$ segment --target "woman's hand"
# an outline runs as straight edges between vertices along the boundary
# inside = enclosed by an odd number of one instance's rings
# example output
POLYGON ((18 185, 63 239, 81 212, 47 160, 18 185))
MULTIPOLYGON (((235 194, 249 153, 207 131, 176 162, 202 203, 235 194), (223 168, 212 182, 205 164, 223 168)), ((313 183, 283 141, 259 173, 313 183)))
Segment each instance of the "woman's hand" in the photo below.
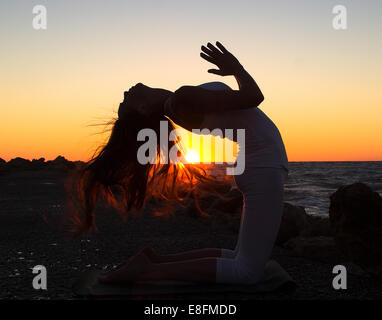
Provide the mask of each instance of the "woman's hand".
POLYGON ((220 69, 209 69, 208 72, 211 73, 223 76, 234 75, 242 69, 242 66, 236 57, 227 50, 221 43, 217 41, 216 44, 217 48, 209 42, 206 47, 202 45, 201 50, 204 51, 199 54, 202 58, 216 65, 220 69))

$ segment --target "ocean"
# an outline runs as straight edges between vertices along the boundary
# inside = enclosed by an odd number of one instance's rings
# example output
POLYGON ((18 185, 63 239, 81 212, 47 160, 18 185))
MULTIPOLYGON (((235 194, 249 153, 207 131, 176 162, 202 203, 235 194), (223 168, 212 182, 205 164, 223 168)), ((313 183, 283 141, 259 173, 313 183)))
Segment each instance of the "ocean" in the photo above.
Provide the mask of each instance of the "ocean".
POLYGON ((329 196, 341 186, 359 182, 367 184, 375 191, 382 195, 382 162, 290 162, 289 165, 290 172, 285 185, 285 201, 297 205, 304 206, 308 214, 328 215, 330 202, 329 196))

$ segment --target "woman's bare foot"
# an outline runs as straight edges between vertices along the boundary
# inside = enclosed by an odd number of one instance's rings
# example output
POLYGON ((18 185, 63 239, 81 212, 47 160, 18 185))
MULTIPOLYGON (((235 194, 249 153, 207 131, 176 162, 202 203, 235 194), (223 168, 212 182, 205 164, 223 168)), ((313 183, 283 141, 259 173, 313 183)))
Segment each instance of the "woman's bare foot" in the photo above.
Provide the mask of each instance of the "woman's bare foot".
POLYGON ((147 256, 150 260, 152 262, 156 263, 158 259, 159 256, 156 253, 153 248, 149 247, 145 247, 139 251, 136 255, 122 262, 118 265, 116 267, 114 270, 115 272, 118 268, 119 269, 128 263, 138 255, 143 254, 147 256))
POLYGON ((115 270, 111 271, 105 275, 101 275, 98 280, 102 283, 112 284, 116 284, 131 283, 142 279, 145 273, 149 273, 152 269, 152 263, 142 249, 139 253, 130 259, 125 263, 115 270))
POLYGON ((144 247, 140 252, 146 255, 150 260, 150 261, 155 263, 157 262, 158 256, 157 254, 152 247, 144 247))

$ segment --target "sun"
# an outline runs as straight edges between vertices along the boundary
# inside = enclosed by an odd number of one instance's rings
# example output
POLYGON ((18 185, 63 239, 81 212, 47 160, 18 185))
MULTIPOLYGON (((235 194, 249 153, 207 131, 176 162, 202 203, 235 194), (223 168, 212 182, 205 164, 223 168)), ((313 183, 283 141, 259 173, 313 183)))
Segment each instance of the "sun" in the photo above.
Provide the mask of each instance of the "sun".
POLYGON ((200 162, 200 158, 198 153, 194 150, 190 149, 192 150, 188 150, 186 155, 185 156, 186 161, 189 163, 193 163, 200 162))

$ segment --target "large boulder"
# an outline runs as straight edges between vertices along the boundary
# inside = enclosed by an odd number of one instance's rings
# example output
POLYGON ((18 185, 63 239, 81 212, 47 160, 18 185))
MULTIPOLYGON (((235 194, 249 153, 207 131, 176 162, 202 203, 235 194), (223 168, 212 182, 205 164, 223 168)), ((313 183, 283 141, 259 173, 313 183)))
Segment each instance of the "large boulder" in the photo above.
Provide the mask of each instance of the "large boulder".
POLYGON ((309 215, 309 213, 306 217, 306 222, 307 222, 306 226, 301 235, 305 237, 316 237, 318 236, 331 237, 333 234, 332 230, 330 226, 330 221, 328 216, 318 215, 309 215))
POLYGON ((284 203, 284 210, 278 234, 276 241, 276 245, 281 245, 291 239, 299 236, 303 231, 306 227, 307 223, 307 216, 306 212, 304 208, 300 206, 295 206, 288 203, 284 203))
POLYGON ((298 237, 291 239, 284 244, 284 247, 293 251, 299 255, 311 259, 333 264, 337 264, 341 263, 346 260, 344 256, 340 251, 332 237, 327 237, 320 236, 316 237, 298 237))
POLYGON ((354 183, 340 188, 330 196, 330 204, 329 213, 330 221, 336 243, 343 253, 347 256, 349 260, 369 271, 382 275, 382 200, 381 196, 366 185, 362 183, 354 183))

